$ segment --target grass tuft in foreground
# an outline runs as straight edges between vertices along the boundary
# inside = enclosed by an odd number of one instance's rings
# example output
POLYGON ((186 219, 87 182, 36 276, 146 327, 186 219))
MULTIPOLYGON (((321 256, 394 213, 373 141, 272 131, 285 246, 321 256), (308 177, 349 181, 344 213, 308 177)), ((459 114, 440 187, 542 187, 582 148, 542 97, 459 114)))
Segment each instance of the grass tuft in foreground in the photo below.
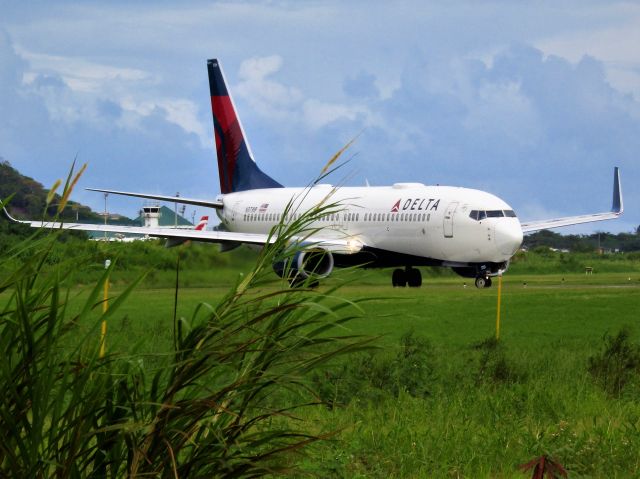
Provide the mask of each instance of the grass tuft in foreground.
MULTIPOLYGON (((145 369, 143 356, 99 355, 99 324, 114 316, 137 283, 133 281, 103 312, 101 294, 115 264, 105 271, 73 313, 68 308, 71 293, 63 287, 63 280, 79 267, 75 258, 50 264, 48 258, 60 232, 40 232, 2 255, 0 260, 16 266, 0 281, 0 291, 9 297, 0 313, 0 382, 3 392, 0 402, 0 475, 19 477, 160 477, 235 477, 282 473, 295 468, 298 457, 291 453, 331 434, 309 432, 306 422, 295 418, 299 409, 321 404, 310 388, 309 372, 338 356, 365 348, 370 339, 350 335, 343 325, 361 312, 356 301, 345 301, 334 295, 338 286, 322 291, 312 288, 315 278, 297 279, 295 289, 285 282, 273 288, 271 265, 279 261, 286 266, 299 251, 313 218, 336 205, 320 205, 316 211, 297 216, 291 225, 280 224, 250 273, 237 280, 218 305, 200 304, 190 320, 178 320, 173 350, 157 352, 156 370, 145 369)), ((67 198, 77 179, 70 176, 63 198, 67 198)))

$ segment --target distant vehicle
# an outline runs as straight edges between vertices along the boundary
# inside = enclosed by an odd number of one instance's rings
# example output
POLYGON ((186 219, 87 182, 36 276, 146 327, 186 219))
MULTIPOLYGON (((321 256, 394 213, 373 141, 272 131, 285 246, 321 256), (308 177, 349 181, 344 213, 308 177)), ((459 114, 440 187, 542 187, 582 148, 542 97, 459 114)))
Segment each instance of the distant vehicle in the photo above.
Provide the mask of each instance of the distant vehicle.
MULTIPOLYGON (((310 226, 314 232, 311 237, 301 236, 305 241, 287 272, 292 280, 309 277, 322 278, 330 275, 334 267, 355 266, 393 268, 392 286, 421 286, 422 278, 418 266, 438 266, 451 268, 462 277, 474 278, 477 288, 491 287, 491 278, 506 271, 510 260, 522 243, 523 234, 539 230, 618 218, 623 212, 619 170, 614 168, 613 204, 610 212, 591 214, 524 223, 520 223, 513 209, 503 200, 487 192, 459 187, 426 185, 414 182, 378 187, 333 187, 329 185, 318 185, 308 188, 286 188, 263 172, 256 164, 227 87, 220 63, 214 59, 207 61, 221 194, 214 200, 197 199, 89 188, 93 191, 215 208, 222 224, 214 231, 137 227, 22 221, 34 227, 57 228, 142 234, 169 239, 171 245, 189 240, 221 243, 224 251, 240 244, 263 245, 270 239, 269 232, 281 222, 290 222, 329 198, 341 206, 341 210, 320 216, 310 226), (294 200, 295 210, 285 209, 294 200)), ((286 271, 274 265, 277 274, 284 275, 286 271)))

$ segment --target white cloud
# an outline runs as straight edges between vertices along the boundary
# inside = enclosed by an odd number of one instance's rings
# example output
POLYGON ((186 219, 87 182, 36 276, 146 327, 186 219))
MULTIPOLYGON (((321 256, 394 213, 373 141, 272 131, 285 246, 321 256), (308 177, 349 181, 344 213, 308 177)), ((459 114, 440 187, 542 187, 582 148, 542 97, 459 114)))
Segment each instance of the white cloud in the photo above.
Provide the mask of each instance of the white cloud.
POLYGON ((16 53, 29 62, 29 69, 25 72, 23 80, 26 85, 36 88, 37 93, 42 96, 49 111, 52 120, 68 122, 93 122, 97 125, 104 124, 105 120, 101 116, 99 109, 100 102, 107 100, 121 107, 123 111, 121 117, 115 120, 115 124, 123 128, 138 129, 142 120, 157 110, 161 111, 167 121, 181 127, 185 132, 195 134, 204 148, 210 148, 211 142, 207 130, 199 118, 199 107, 192 101, 184 98, 166 97, 159 92, 157 86, 162 80, 155 75, 143 70, 98 63, 79 58, 68 57, 33 52, 22 48, 16 48, 16 53), (41 80, 60 78, 67 88, 61 88, 53 83, 41 80), (153 100, 142 100, 146 97, 153 97, 153 100))
POLYGON ((599 13, 606 17, 617 13, 618 17, 616 22, 608 22, 603 26, 589 27, 569 32, 560 32, 547 37, 539 39, 533 43, 546 53, 560 56, 576 63, 585 55, 593 56, 604 63, 608 80, 616 89, 626 93, 633 93, 636 98, 640 100, 640 44, 640 6, 636 4, 618 4, 609 6, 605 9, 597 6, 594 10, 594 14, 599 13))
POLYGON ((242 62, 239 71, 240 83, 233 88, 234 92, 243 98, 258 114, 273 119, 290 120, 299 114, 299 106, 303 100, 303 96, 300 90, 285 85, 268 77, 278 72, 283 64, 283 60, 278 54, 266 57, 251 58, 242 62))
POLYGON ((213 143, 203 124, 199 121, 198 116, 199 109, 197 105, 189 100, 181 99, 164 99, 159 102, 159 106, 166 112, 166 120, 179 126, 186 132, 196 134, 200 140, 201 144, 204 148, 210 147, 213 143))
POLYGON ((300 89, 288 86, 271 78, 281 70, 283 65, 283 57, 276 55, 253 58, 243 61, 239 69, 240 83, 232 89, 246 101, 255 112, 272 120, 294 123, 301 120, 310 130, 317 130, 337 121, 342 120, 354 121, 359 115, 370 116, 369 110, 361 105, 348 105, 321 101, 313 98, 306 98, 300 89))
POLYGON ((54 73, 60 76, 69 88, 75 91, 90 93, 99 93, 106 84, 117 82, 129 82, 136 83, 150 80, 153 76, 147 72, 141 70, 91 62, 84 59, 32 52, 24 48, 16 47, 16 52, 30 63, 30 71, 25 74, 25 81, 30 84, 39 73, 54 73))
POLYGON ((486 82, 480 86, 467 104, 468 113, 463 123, 470 133, 482 137, 487 137, 492 141, 508 142, 517 147, 531 147, 539 143, 543 130, 536 108, 528 97, 521 92, 519 83, 511 81, 502 83, 494 83, 486 82))
POLYGON ((305 122, 310 129, 319 129, 336 121, 342 120, 355 121, 359 115, 369 116, 369 110, 362 106, 348 106, 340 104, 325 103, 314 99, 308 99, 302 105, 305 122))
POLYGON ((162 98, 156 101, 145 101, 139 102, 133 97, 126 97, 121 100, 119 104, 126 113, 133 113, 133 115, 123 115, 120 124, 125 127, 138 128, 142 117, 147 117, 156 111, 160 110, 167 121, 181 127, 185 132, 195 134, 198 138, 203 148, 209 148, 212 144, 212 140, 208 132, 198 116, 199 112, 199 107, 193 102, 189 100, 177 98, 162 98))

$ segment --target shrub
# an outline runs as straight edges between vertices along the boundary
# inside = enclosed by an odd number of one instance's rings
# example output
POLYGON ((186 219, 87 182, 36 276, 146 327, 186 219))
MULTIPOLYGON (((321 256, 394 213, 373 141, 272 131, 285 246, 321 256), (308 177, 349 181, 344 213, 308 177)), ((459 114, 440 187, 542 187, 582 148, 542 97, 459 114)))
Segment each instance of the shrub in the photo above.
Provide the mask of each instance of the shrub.
POLYGON ((401 392, 416 397, 427 397, 430 393, 429 389, 433 380, 434 370, 434 355, 431 343, 411 331, 404 334, 400 339, 397 353, 392 357, 385 351, 378 350, 350 357, 350 361, 314 374, 314 381, 321 397, 330 407, 346 405, 355 398, 376 402, 383 398, 385 394, 398 397, 401 392))
POLYGON ((515 366, 508 361, 504 345, 493 336, 473 345, 472 348, 480 352, 478 363, 477 382, 489 384, 504 383, 513 383, 518 382, 521 378, 522 374, 518 372, 515 366))
POLYGON ((620 330, 615 336, 605 335, 603 339, 604 343, 602 351, 588 358, 588 370, 596 382, 609 394, 616 397, 621 396, 624 388, 631 382, 637 379, 640 369, 640 346, 631 342, 631 332, 626 326, 620 330))

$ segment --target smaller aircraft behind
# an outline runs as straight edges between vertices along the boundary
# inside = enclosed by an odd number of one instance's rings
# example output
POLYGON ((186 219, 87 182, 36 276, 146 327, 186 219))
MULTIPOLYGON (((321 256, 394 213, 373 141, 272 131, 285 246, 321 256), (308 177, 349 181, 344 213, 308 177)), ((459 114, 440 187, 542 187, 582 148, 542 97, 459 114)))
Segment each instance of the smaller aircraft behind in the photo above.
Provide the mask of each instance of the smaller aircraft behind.
POLYGON ((320 184, 307 188, 285 188, 257 166, 227 87, 220 63, 214 59, 207 62, 221 195, 214 200, 199 199, 89 188, 93 191, 215 208, 222 225, 211 232, 197 227, 193 230, 30 221, 20 221, 33 227, 57 228, 137 234, 166 238, 171 246, 190 240, 219 243, 225 251, 241 243, 262 246, 275 239, 269 234, 280 222, 289 223, 331 198, 331 202, 340 205, 340 210, 321 215, 309 227, 311 232, 301 232, 299 239, 304 243, 287 271, 274 264, 274 271, 280 275, 288 274, 292 282, 309 277, 322 278, 330 275, 334 267, 355 266, 393 268, 392 286, 421 286, 422 278, 418 266, 438 266, 451 268, 462 277, 474 278, 477 288, 491 287, 491 278, 506 271, 512 257, 521 246, 523 234, 539 230, 618 218, 624 212, 618 167, 614 169, 613 204, 608 212, 521 223, 512 207, 496 196, 483 191, 459 187, 426 185, 414 182, 377 187, 335 187, 320 184))
POLYGON ((195 226, 194 230, 199 231, 203 231, 207 228, 209 218, 208 215, 204 215, 206 216, 202 216, 200 220, 196 226, 195 226))

